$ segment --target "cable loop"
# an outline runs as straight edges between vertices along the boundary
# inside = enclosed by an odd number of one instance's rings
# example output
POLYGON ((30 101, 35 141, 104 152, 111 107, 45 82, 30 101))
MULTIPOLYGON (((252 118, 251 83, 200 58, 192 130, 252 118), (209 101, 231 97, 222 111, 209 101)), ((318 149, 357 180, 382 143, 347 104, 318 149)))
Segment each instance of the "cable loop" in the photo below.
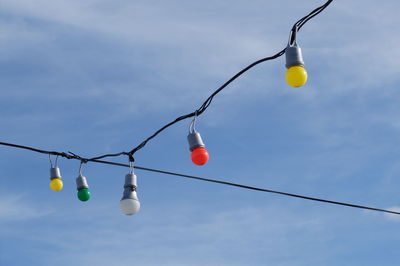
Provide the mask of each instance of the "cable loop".
POLYGON ((128 155, 129 162, 135 162, 135 160, 132 153, 126 153, 127 157, 128 155))

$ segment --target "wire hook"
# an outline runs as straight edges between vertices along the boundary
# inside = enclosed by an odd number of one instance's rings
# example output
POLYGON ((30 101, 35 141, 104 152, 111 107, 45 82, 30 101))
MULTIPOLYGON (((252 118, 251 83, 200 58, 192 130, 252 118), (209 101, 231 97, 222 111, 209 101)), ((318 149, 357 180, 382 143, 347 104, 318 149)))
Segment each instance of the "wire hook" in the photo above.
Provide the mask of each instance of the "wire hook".
POLYGON ((82 176, 82 172, 83 164, 84 164, 86 163, 82 160, 81 160, 79 169, 78 174, 79 172, 79 176, 82 176))
POLYGON ((51 166, 51 168, 54 168, 58 166, 58 155, 56 155, 55 163, 53 166, 53 161, 51 159, 51 154, 49 154, 49 159, 51 166))
POLYGON ((297 46, 297 38, 298 26, 296 25, 294 25, 290 32, 289 36, 288 45, 289 46, 297 46))
POLYGON ((197 109, 194 114, 194 116, 190 124, 189 128, 189 132, 190 134, 196 132, 196 127, 195 127, 197 119, 198 111, 197 109))
POLYGON ((129 161, 129 165, 130 171, 129 169, 129 174, 133 174, 134 170, 134 162, 130 160, 129 161))

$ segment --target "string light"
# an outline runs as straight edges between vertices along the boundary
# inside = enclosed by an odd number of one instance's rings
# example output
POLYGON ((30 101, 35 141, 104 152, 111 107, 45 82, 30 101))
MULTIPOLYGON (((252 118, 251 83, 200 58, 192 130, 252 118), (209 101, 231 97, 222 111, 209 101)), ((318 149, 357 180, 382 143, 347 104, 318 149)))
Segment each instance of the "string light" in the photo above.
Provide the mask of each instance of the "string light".
POLYGON ((191 152, 191 159, 193 163, 200 166, 206 164, 209 158, 209 156, 208 152, 205 148, 205 145, 203 141, 199 132, 197 132, 195 127, 197 115, 197 113, 190 124, 189 129, 189 134, 187 138, 188 140, 189 145, 189 149, 191 152))
POLYGON ((55 191, 59 191, 62 190, 63 186, 63 183, 59 167, 57 165, 58 159, 58 155, 56 158, 54 167, 50 156, 49 154, 50 166, 51 164, 50 173, 50 186, 51 190, 55 191))
POLYGON ((91 195, 88 184, 86 179, 87 178, 82 175, 82 169, 84 162, 81 161, 80 167, 79 170, 79 174, 77 178, 76 177, 77 192, 77 196, 79 200, 83 201, 87 201, 90 199, 91 195))
MULTIPOLYGON (((0 145, 12 146, 18 148, 18 147, 28 149, 36 152, 49 154, 71 159, 83 160, 86 162, 94 161, 110 157, 128 156, 130 159, 134 160, 134 154, 141 149, 151 140, 163 131, 180 121, 203 114, 213 101, 214 97, 218 94, 230 84, 246 72, 259 64, 276 59, 284 55, 286 51, 286 48, 271 56, 263 58, 252 63, 241 70, 213 92, 203 103, 198 109, 193 112, 183 115, 168 123, 156 131, 138 145, 130 150, 129 152, 124 151, 116 153, 106 154, 90 158, 83 158, 69 151, 68 153, 64 152, 48 151, 48 153, 36 148, 2 142, 0 142, 0 145)), ((290 32, 290 44, 296 39, 297 33, 308 21, 320 13, 331 4, 334 0, 329 0, 324 4, 316 8, 307 15, 297 21, 293 26, 290 32)))
POLYGON ((304 61, 302 55, 301 48, 297 44, 296 40, 295 38, 293 43, 289 42, 287 48, 285 49, 286 63, 286 68, 288 69, 286 73, 286 80, 289 85, 294 87, 298 87, 303 86, 306 82, 308 78, 307 72, 304 67, 304 61))
POLYGON ((140 209, 140 203, 138 199, 136 190, 137 188, 137 178, 133 171, 134 167, 133 166, 133 162, 129 161, 130 167, 130 171, 125 177, 124 189, 123 196, 120 202, 120 208, 122 212, 123 213, 127 215, 132 215, 137 213, 140 209))
POLYGON ((99 160, 108 157, 128 156, 130 172, 125 176, 124 190, 120 205, 121 211, 127 215, 132 215, 136 213, 140 210, 140 203, 137 196, 137 178, 133 171, 134 168, 195 179, 249 189, 316 201, 333 204, 396 214, 400 215, 400 212, 397 212, 381 209, 347 203, 316 198, 283 192, 276 191, 216 180, 174 173, 153 169, 133 166, 135 152, 141 149, 161 132, 180 121, 193 117, 193 119, 189 127, 189 132, 188 139, 192 162, 198 165, 204 165, 209 160, 209 155, 204 143, 199 132, 196 131, 195 126, 196 120, 198 116, 205 112, 212 102, 214 97, 240 76, 258 64, 278 58, 284 54, 286 55, 286 80, 288 84, 294 87, 299 87, 304 85, 307 81, 308 76, 304 66, 304 62, 301 50, 297 43, 297 33, 308 21, 320 13, 331 4, 333 0, 328 0, 325 4, 315 9, 295 23, 290 31, 289 40, 286 48, 271 56, 263 58, 249 65, 241 70, 212 93, 203 103, 200 107, 193 112, 181 116, 163 126, 135 147, 128 152, 123 151, 118 153, 106 154, 91 158, 84 158, 69 151, 68 153, 62 152, 41 150, 36 148, 15 144, 0 142, 0 145, 15 147, 49 155, 50 162, 51 166, 50 171, 50 188, 55 191, 60 191, 63 187, 63 182, 61 177, 60 170, 57 165, 57 160, 59 156, 67 159, 75 159, 81 161, 78 178, 77 176, 76 180, 78 200, 85 201, 90 200, 91 194, 86 178, 82 174, 82 165, 88 162, 104 163, 112 165, 127 166, 122 164, 99 160), (56 156, 55 164, 53 165, 50 155, 56 156))
MULTIPOLYGON (((93 159, 91 162, 110 165, 116 166, 133 168, 141 170, 146 171, 185 178, 201 181, 231 186, 250 190, 276 194, 284 196, 298 198, 306 200, 315 201, 324 203, 337 205, 368 210, 387 213, 391 214, 400 215, 400 212, 399 212, 366 206, 355 204, 337 201, 330 200, 307 196, 285 192, 251 186, 244 185, 220 180, 195 176, 172 172, 156 169, 137 166, 134 166, 130 163, 129 165, 115 162, 101 160, 97 159, 93 159)), ((54 154, 58 152, 52 151, 48 151, 35 148, 27 146, 3 142, 0 142, 0 145, 12 147, 20 149, 28 150, 44 154, 54 154)), ((128 182, 124 182, 130 184, 136 184, 133 182, 128 182)), ((69 159, 77 159, 72 157, 69 159)), ((139 207, 140 209, 140 202, 139 207)))

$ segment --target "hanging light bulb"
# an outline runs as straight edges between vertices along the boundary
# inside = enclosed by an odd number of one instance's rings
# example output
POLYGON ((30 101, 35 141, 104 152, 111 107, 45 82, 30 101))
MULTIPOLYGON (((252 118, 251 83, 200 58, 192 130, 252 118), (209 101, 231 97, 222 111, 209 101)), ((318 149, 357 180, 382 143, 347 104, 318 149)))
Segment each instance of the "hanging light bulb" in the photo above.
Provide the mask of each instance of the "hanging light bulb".
POLYGON ((63 186, 62 177, 61 179, 60 169, 57 167, 52 167, 50 170, 50 188, 54 191, 58 191, 62 190, 63 186))
POLYGON ((122 212, 123 213, 127 215, 132 215, 137 213, 140 209, 140 203, 138 199, 136 191, 137 185, 137 178, 135 174, 133 172, 133 166, 130 161, 131 167, 130 173, 125 176, 125 180, 123 197, 122 198, 120 202, 120 208, 122 212))
POLYGON ((55 191, 59 191, 62 190, 63 186, 63 184, 61 176, 59 166, 58 168, 57 163, 58 155, 56 158, 54 167, 49 154, 50 165, 51 163, 50 174, 50 186, 51 190, 55 191))
POLYGON ((79 174, 77 178, 76 177, 77 192, 77 196, 79 200, 83 201, 87 201, 90 199, 91 195, 88 184, 86 179, 87 178, 82 175, 82 167, 84 162, 82 160, 80 166, 79 170, 79 174))
POLYGON ((296 40, 297 28, 293 28, 291 32, 288 44, 285 50, 286 62, 286 68, 288 69, 286 73, 286 80, 289 85, 294 87, 298 87, 302 86, 306 83, 308 76, 306 71, 304 67, 304 61, 302 55, 301 48, 297 44, 296 40))
POLYGON ((77 193, 78 199, 82 201, 86 201, 90 199, 91 195, 88 184, 87 183, 86 177, 85 177, 80 174, 76 179, 77 189, 78 192, 77 193))
POLYGON ((203 165, 208 162, 209 156, 208 151, 206 150, 200 134, 199 132, 193 132, 188 135, 189 148, 191 152, 191 159, 194 164, 199 165, 203 165))
POLYGON ((288 69, 286 73, 286 80, 289 85, 294 87, 298 87, 302 86, 306 83, 308 76, 306 71, 304 67, 304 62, 302 56, 301 48, 296 44, 292 46, 288 45, 285 52, 286 56, 286 66, 288 69))
POLYGON ((208 152, 205 148, 205 145, 201 137, 200 133, 196 131, 195 126, 197 115, 197 111, 190 125, 189 130, 189 134, 187 138, 188 140, 189 145, 189 149, 191 152, 191 159, 193 163, 200 166, 206 164, 209 158, 209 156, 208 152))

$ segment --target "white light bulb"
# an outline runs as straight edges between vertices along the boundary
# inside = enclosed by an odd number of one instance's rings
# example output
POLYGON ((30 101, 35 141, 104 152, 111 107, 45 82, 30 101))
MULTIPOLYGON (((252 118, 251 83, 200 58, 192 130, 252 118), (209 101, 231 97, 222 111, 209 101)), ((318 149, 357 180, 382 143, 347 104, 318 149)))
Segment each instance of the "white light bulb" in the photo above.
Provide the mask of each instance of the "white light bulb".
POLYGON ((137 178, 135 174, 133 174, 133 170, 131 170, 131 172, 125 176, 125 180, 123 197, 122 198, 120 202, 120 208, 122 212, 123 213, 127 215, 132 215, 137 213, 140 209, 140 203, 138 199, 136 190, 137 186, 137 178))
POLYGON ((122 212, 123 213, 127 215, 132 215, 137 213, 140 209, 140 204, 139 200, 135 199, 127 198, 126 199, 122 199, 120 202, 120 208, 122 212))

